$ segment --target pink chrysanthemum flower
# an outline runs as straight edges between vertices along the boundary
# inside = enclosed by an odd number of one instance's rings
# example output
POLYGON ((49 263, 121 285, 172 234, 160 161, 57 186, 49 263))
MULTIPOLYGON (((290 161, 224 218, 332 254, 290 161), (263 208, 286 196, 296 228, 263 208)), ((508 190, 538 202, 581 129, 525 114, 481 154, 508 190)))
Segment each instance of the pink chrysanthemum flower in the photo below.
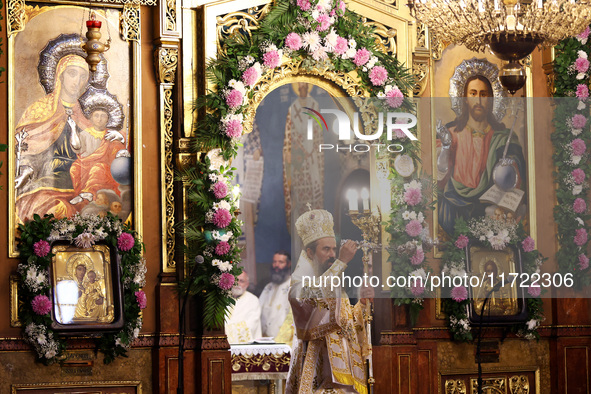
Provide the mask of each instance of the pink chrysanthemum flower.
POLYGON ((468 293, 466 287, 462 286, 455 286, 451 291, 451 297, 454 301, 459 302, 461 302, 467 299, 468 293))
POLYGON ((50 300, 47 296, 43 295, 38 295, 33 298, 33 299, 31 303, 33 311, 37 314, 40 315, 44 315, 48 314, 51 310, 52 306, 52 304, 50 300))
POLYGON ((228 192, 228 187, 226 183, 224 182, 216 182, 213 186, 213 191, 214 195, 217 199, 221 199, 227 196, 228 192))
POLYGON ((537 285, 533 286, 533 285, 528 287, 528 294, 533 297, 539 297, 541 294, 541 287, 537 285))
POLYGON ((215 251, 216 255, 221 256, 226 255, 231 249, 231 247, 229 243, 225 241, 222 241, 216 246, 215 251))
POLYGON ((585 212, 587 207, 586 208, 586 203, 584 199, 580 198, 576 198, 573 203, 573 209, 575 213, 579 214, 585 212))
POLYGON ((225 134, 230 138, 234 138, 234 139, 238 138, 242 135, 243 127, 242 123, 237 119, 232 119, 227 122, 225 126, 225 134))
POLYGON ((403 102, 404 97, 402 93, 399 88, 395 88, 386 93, 386 101, 389 106, 393 108, 397 108, 401 106, 403 102))
POLYGON ((405 227, 406 232, 409 236, 414 237, 419 236, 423 228, 421 224, 418 220, 414 219, 409 222, 405 227))
POLYGON ((35 255, 39 257, 44 257, 48 255, 50 251, 50 246, 48 242, 44 240, 40 240, 33 245, 33 250, 35 255))
POLYGON ((289 49, 294 50, 299 50, 302 46, 302 40, 300 35, 294 32, 290 32, 287 36, 285 40, 285 44, 289 49))
POLYGON ((589 258, 584 254, 580 254, 578 258, 579 262, 579 268, 580 270, 584 270, 588 268, 589 266, 589 258))
POLYGON ((348 41, 346 38, 338 36, 336 40, 336 44, 334 49, 334 53, 338 55, 342 55, 347 51, 348 47, 348 41))
POLYGON ((585 101, 588 99, 589 95, 589 87, 584 84, 578 84, 577 86, 576 93, 576 97, 581 100, 585 101))
POLYGON ((581 39, 583 40, 588 38, 590 34, 591 31, 589 26, 587 26, 585 30, 579 34, 578 33, 577 38, 581 39))
POLYGON ((534 239, 529 236, 527 237, 526 237, 522 243, 522 247, 525 252, 530 252, 534 250, 535 248, 535 243, 534 239))
POLYGON ((585 127, 587 120, 587 119, 584 115, 580 114, 575 114, 572 118, 572 124, 575 129, 581 129, 585 127))
POLYGON ((571 142, 571 146, 572 152, 575 155, 580 156, 584 154, 586 150, 586 146, 585 142, 581 139, 580 138, 576 138, 571 142))
POLYGON ((235 109, 239 108, 242 104, 243 100, 243 94, 239 90, 233 89, 227 93, 226 99, 226 103, 231 109, 235 109))
POLYGON ((137 291, 135 293, 136 300, 140 309, 145 309, 147 306, 147 298, 145 292, 141 290, 137 291))
POLYGON ((345 13, 346 6, 344 1, 343 0, 339 0, 338 3, 338 7, 337 5, 339 12, 340 10, 341 15, 345 13))
POLYGON ((311 5, 310 1, 308 0, 297 0, 297 6, 303 11, 307 11, 310 9, 311 5))
POLYGON ((417 248, 414 255, 412 256, 410 260, 412 265, 417 265, 421 264, 424 260, 425 256, 424 252, 422 248, 417 248))
POLYGON ((219 288, 223 290, 230 290, 234 285, 235 279, 234 275, 233 275, 229 273, 222 273, 219 278, 218 285, 219 288))
POLYGON ((353 60, 353 63, 360 67, 367 63, 369 61, 371 54, 366 48, 362 48, 358 50, 357 51, 353 60))
POLYGON ((579 168, 572 170, 571 174, 576 185, 577 184, 581 184, 584 182, 586 175, 585 177, 585 172, 580 168, 579 168))
POLYGON ((418 205, 421 201, 421 196, 422 198, 421 190, 417 188, 410 188, 405 191, 403 196, 404 200, 408 205, 413 206, 418 205))
POLYGON ((271 51, 266 52, 263 56, 264 65, 267 67, 272 68, 276 68, 280 63, 281 59, 278 51, 274 50, 269 50, 271 51))
POLYGON ((316 29, 318 31, 325 31, 329 28, 331 24, 330 17, 328 14, 324 13, 320 13, 317 19, 316 20, 319 24, 316 29))
POLYGON ((217 209, 213 216, 213 223, 219 228, 224 228, 228 226, 231 222, 232 218, 230 213, 227 209, 219 208, 221 209, 217 209))
POLYGON ((469 238, 465 235, 461 234, 457 239, 455 243, 455 246, 460 249, 461 249, 465 248, 468 244, 469 242, 469 238))
POLYGON ((119 236, 117 243, 119 249, 123 251, 128 251, 132 249, 135 243, 134 237, 131 234, 124 232, 119 236))
POLYGON ((425 289, 421 282, 421 280, 417 280, 415 284, 414 282, 410 287, 410 290, 413 295, 413 296, 418 297, 422 295, 424 293, 425 289))
POLYGON ((245 70, 242 76, 242 80, 244 84, 250 87, 251 87, 256 83, 260 76, 259 72, 255 67, 251 66, 245 70))
POLYGON ((587 232, 584 228, 580 228, 580 229, 575 230, 575 234, 574 241, 577 246, 581 246, 585 244, 587 242, 588 236, 587 232))
POLYGON ((589 60, 581 57, 580 57, 576 59, 575 64, 575 69, 580 73, 585 73, 588 71, 590 63, 589 60))
POLYGON ((372 84, 375 86, 383 86, 386 81, 388 77, 388 75, 387 71, 384 67, 380 66, 376 66, 371 69, 369 76, 372 84))

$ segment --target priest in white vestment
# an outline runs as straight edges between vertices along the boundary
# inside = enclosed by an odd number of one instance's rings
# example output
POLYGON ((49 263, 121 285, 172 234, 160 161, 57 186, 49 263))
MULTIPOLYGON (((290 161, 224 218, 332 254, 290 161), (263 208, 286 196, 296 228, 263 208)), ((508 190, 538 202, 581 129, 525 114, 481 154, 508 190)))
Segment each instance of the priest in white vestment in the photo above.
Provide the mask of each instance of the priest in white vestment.
POLYGON ((330 289, 330 278, 328 287, 316 286, 305 279, 314 276, 318 279, 340 276, 356 253, 357 247, 353 241, 348 241, 340 248, 339 259, 336 259, 336 246, 332 215, 324 210, 312 210, 300 216, 296 222, 296 228, 304 246, 296 267, 292 275, 292 284, 289 295, 296 331, 295 350, 292 357, 286 390, 287 394, 304 393, 367 393, 367 378, 365 368, 365 361, 370 355, 371 347, 369 343, 367 330, 368 299, 373 297, 373 288, 362 288, 362 300, 353 307, 342 288, 330 289))
POLYGON ((291 257, 288 251, 280 250, 274 253, 271 269, 271 282, 266 285, 259 297, 259 301, 262 309, 261 318, 262 332, 264 337, 268 337, 275 338, 291 310, 288 298, 288 294, 290 286, 291 272, 291 257))
POLYGON ((247 291, 249 283, 248 274, 244 271, 238 278, 238 283, 232 290, 232 294, 236 299, 235 305, 230 308, 230 312, 225 323, 225 330, 230 344, 250 343, 261 336, 261 329, 260 318, 261 310, 258 298, 253 294, 247 291))

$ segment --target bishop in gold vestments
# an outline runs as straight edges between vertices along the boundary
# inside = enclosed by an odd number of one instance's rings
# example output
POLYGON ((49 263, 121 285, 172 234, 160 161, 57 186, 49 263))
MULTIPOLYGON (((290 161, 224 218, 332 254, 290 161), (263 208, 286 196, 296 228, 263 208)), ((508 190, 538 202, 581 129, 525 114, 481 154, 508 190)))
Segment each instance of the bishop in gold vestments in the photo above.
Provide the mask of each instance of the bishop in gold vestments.
POLYGON ((371 348, 367 338, 366 325, 367 321, 365 299, 352 306, 342 288, 331 288, 329 279, 333 276, 340 276, 355 253, 357 248, 354 242, 349 241, 342 246, 336 260, 336 244, 333 227, 333 219, 331 214, 324 210, 312 210, 301 215, 296 222, 296 228, 305 248, 301 253, 292 277, 292 284, 289 295, 296 331, 291 365, 285 393, 367 393, 367 378, 364 365, 365 361, 370 355, 371 348), (327 286, 318 286, 319 282, 324 283, 325 277, 327 286))

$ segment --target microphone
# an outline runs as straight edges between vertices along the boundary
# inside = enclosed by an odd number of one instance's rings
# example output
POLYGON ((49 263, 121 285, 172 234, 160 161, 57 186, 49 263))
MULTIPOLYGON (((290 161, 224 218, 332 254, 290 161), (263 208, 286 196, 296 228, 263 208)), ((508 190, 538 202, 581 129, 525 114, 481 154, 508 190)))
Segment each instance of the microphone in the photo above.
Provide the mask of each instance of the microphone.
POLYGON ((183 295, 179 318, 179 332, 178 371, 178 379, 177 394, 184 394, 184 335, 185 337, 184 328, 185 312, 186 306, 194 278, 197 272, 197 268, 204 263, 204 257, 201 255, 197 255, 194 260, 194 264, 188 277, 189 281, 189 284, 183 295))

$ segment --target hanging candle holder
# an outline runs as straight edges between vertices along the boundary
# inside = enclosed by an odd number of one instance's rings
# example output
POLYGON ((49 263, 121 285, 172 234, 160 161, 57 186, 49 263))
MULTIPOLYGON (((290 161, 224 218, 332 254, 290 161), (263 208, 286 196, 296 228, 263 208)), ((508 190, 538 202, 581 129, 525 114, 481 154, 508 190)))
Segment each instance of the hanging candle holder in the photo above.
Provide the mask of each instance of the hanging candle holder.
POLYGON ((86 33, 87 41, 82 45, 82 49, 87 53, 86 61, 89 65, 90 71, 95 72, 97 64, 101 61, 100 54, 105 52, 110 49, 111 38, 109 37, 104 45, 100 40, 101 36, 100 29, 103 22, 96 20, 94 10, 86 22, 86 25, 88 30, 86 33))

